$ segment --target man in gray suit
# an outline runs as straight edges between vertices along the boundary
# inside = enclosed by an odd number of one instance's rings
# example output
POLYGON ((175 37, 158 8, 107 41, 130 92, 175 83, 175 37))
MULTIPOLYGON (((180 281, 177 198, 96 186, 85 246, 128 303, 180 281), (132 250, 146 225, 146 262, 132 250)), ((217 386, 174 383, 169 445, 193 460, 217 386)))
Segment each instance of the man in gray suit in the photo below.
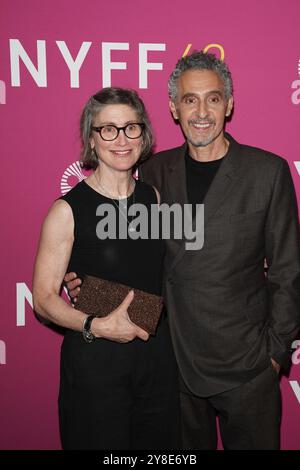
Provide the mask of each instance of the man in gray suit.
POLYGON ((159 189, 162 203, 204 204, 204 247, 197 251, 186 251, 185 240, 168 240, 165 261, 165 295, 173 342, 180 372, 183 431, 183 448, 188 449, 215 449, 217 444, 216 416, 218 416, 223 444, 225 449, 279 449, 281 402, 278 376, 280 369, 288 367, 290 346, 300 328, 300 267, 299 228, 296 199, 292 180, 287 162, 278 156, 262 150, 240 144, 224 131, 225 120, 232 113, 233 103, 231 75, 227 65, 211 54, 196 52, 179 60, 169 80, 170 107, 174 119, 179 122, 186 140, 183 146, 159 153, 140 167, 140 178, 159 189), (264 270, 265 259, 268 266, 267 276, 264 270))

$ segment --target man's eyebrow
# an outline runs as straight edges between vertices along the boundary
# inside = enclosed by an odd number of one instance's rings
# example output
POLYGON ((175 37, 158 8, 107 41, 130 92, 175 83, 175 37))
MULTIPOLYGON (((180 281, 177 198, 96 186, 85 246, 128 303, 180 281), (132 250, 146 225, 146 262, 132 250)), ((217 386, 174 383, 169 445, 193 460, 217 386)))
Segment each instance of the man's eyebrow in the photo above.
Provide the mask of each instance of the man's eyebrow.
MULTIPOLYGON (((204 96, 208 96, 212 94, 216 94, 222 97, 224 96, 224 92, 218 89, 214 90, 210 90, 204 94, 206 95, 204 96)), ((181 100, 183 100, 190 97, 194 97, 198 98, 198 97, 197 93, 187 92, 182 96, 181 100)))
POLYGON ((212 94, 217 94, 221 96, 223 96, 224 93, 220 90, 218 89, 216 90, 212 90, 207 93, 207 95, 212 94))
POLYGON ((188 92, 184 94, 181 99, 182 100, 186 98, 193 97, 197 97, 197 94, 189 92, 188 92))

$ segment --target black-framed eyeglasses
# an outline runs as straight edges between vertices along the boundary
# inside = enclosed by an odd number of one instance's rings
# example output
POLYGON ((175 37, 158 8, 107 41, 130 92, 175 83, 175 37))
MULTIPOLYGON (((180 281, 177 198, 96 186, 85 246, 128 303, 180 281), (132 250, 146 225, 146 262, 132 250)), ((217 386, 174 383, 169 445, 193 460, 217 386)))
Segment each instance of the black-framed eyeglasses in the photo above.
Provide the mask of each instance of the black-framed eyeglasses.
POLYGON ((111 141, 115 140, 118 136, 121 130, 124 132, 125 136, 131 139, 137 139, 142 135, 145 125, 144 123, 130 123, 122 127, 118 127, 114 125, 107 125, 96 127, 92 126, 92 130, 99 133, 102 139, 106 141, 111 141))

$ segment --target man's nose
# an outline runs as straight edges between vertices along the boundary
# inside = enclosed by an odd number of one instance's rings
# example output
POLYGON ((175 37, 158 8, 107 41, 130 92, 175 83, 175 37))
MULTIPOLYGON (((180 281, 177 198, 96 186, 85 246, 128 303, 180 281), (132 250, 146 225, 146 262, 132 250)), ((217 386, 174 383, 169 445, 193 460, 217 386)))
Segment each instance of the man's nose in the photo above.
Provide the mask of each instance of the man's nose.
POLYGON ((207 116, 208 112, 208 110, 207 103, 203 100, 204 101, 199 101, 198 106, 197 112, 198 112, 199 117, 203 118, 207 116))

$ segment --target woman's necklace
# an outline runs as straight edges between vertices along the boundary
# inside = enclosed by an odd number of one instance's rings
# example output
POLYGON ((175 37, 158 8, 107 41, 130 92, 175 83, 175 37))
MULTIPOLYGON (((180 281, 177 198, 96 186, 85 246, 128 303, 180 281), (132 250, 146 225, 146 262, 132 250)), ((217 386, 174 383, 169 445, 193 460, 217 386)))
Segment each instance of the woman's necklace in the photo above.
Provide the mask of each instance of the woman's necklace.
POLYGON ((133 190, 130 196, 126 197, 120 196, 116 198, 107 191, 100 183, 97 178, 95 172, 93 174, 95 178, 97 185, 101 191, 103 193, 110 198, 112 202, 118 210, 119 214, 121 215, 128 225, 129 226, 128 231, 130 232, 134 232, 137 230, 131 225, 132 219, 130 222, 125 214, 127 214, 127 203, 132 194, 133 200, 132 205, 136 204, 135 203, 135 180, 133 183, 133 190), (115 200, 116 199, 118 200, 118 205, 115 200), (125 202, 122 201, 124 200, 125 202))

